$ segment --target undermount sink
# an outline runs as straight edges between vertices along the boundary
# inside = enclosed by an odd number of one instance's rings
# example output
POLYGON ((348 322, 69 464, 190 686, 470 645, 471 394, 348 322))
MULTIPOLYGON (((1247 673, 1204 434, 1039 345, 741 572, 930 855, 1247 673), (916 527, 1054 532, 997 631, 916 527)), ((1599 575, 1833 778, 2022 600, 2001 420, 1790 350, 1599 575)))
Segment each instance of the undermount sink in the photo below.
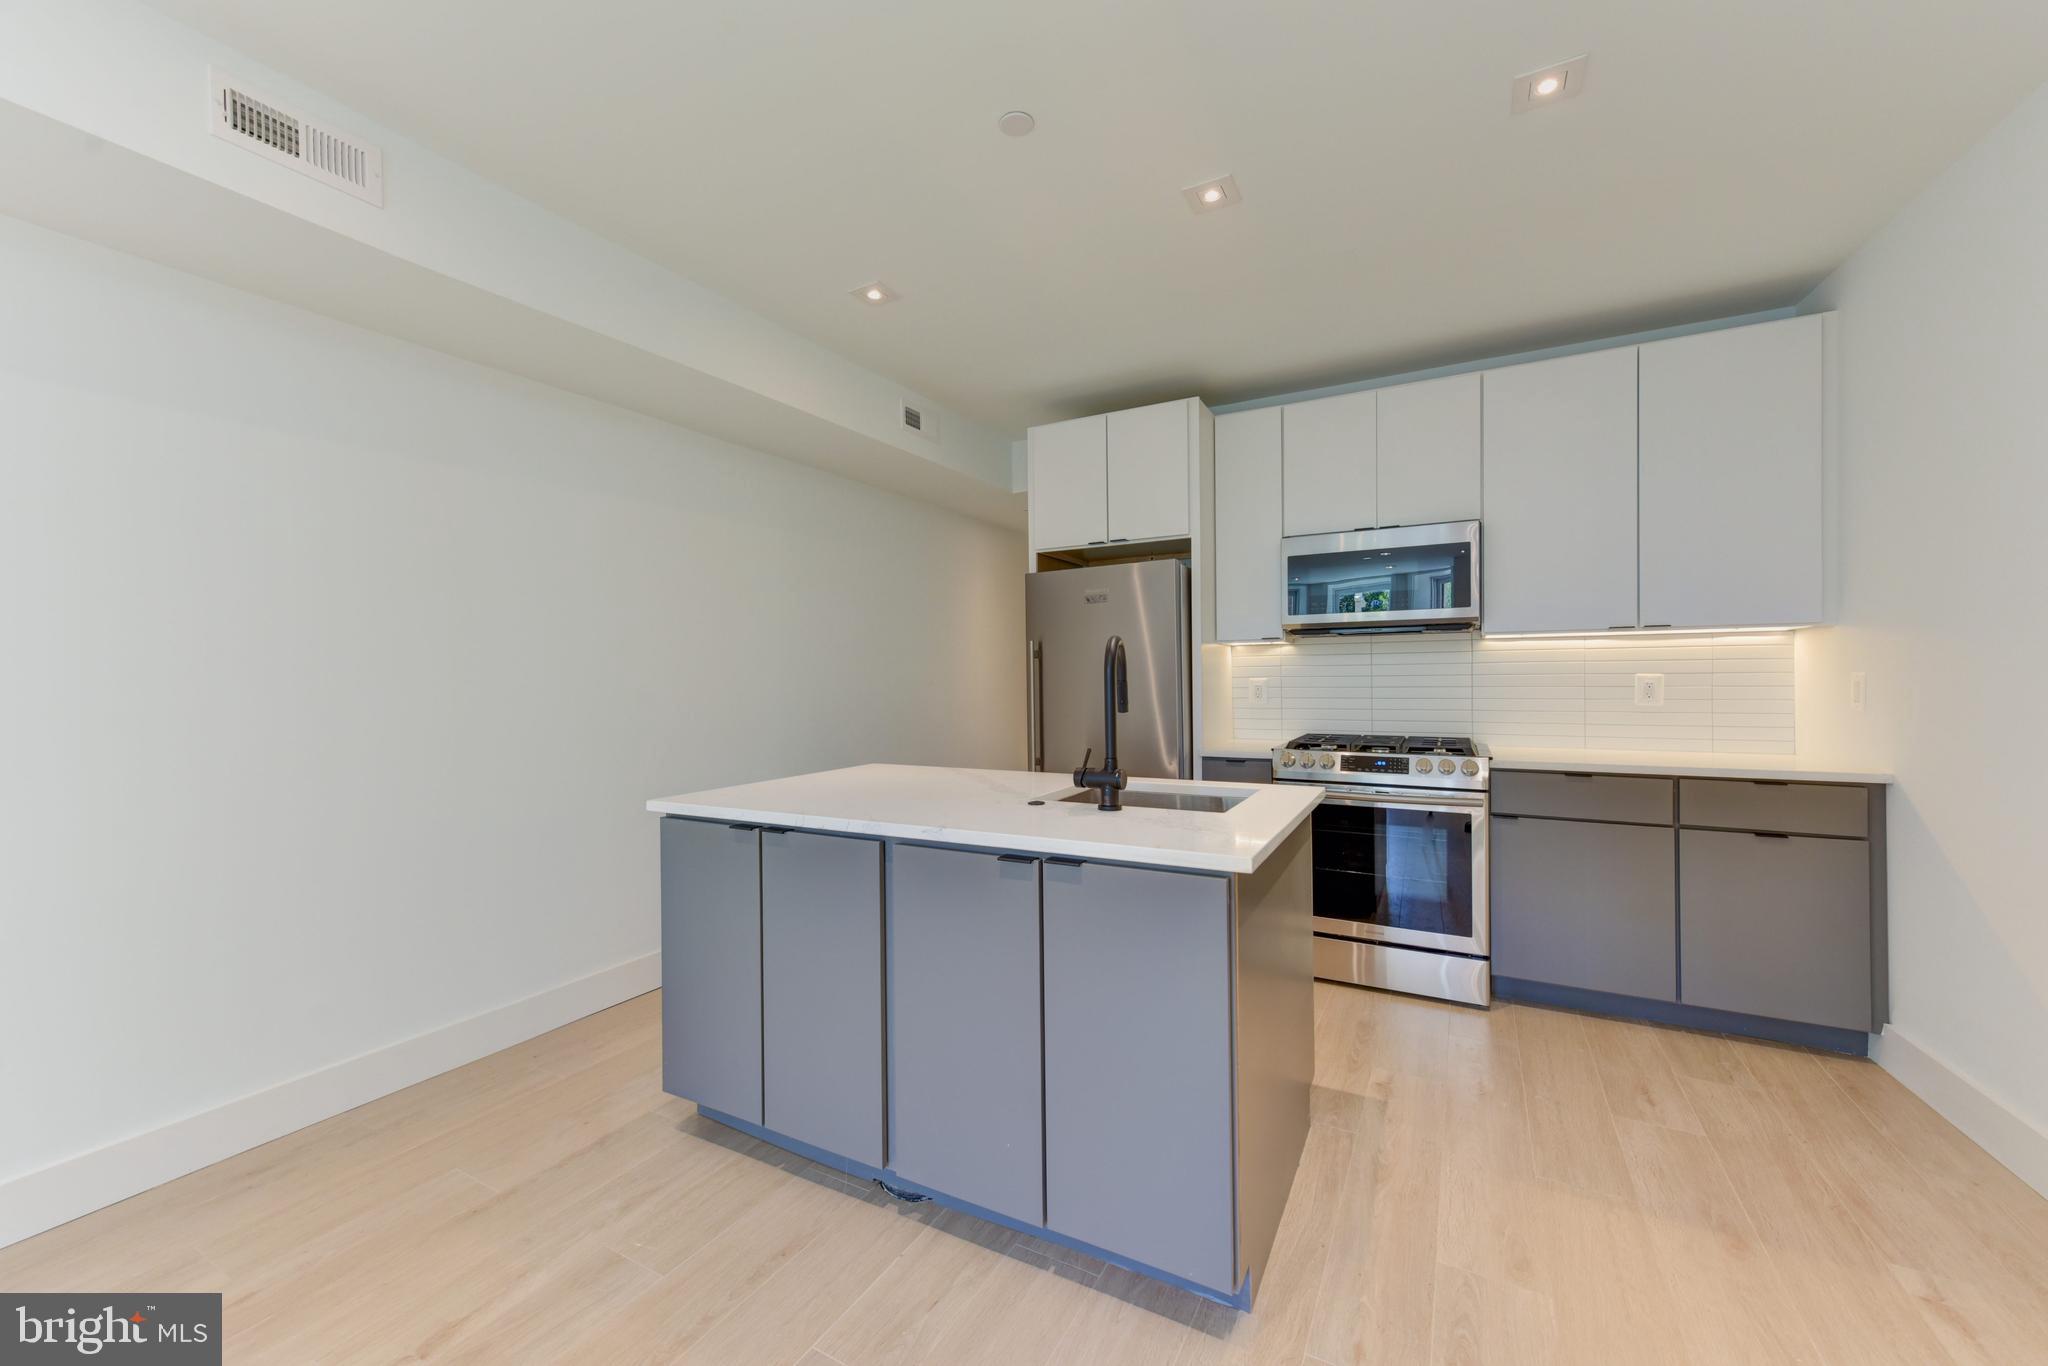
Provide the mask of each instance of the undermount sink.
MULTIPOLYGON (((1126 788, 1121 794, 1121 805, 1126 806, 1209 813, 1221 813, 1229 810, 1253 794, 1246 792, 1176 792, 1126 788)), ((1098 794, 1092 790, 1079 790, 1058 800, 1068 803, 1098 803, 1098 794)))

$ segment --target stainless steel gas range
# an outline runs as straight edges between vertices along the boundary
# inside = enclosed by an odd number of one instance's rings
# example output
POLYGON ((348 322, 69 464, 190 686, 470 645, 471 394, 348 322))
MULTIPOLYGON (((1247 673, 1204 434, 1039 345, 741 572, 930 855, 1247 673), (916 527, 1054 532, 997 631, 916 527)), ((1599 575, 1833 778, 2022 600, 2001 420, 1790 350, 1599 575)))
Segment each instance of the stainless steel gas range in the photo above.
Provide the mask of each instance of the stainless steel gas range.
POLYGON ((1275 781, 1323 783, 1327 794, 1314 813, 1314 897, 1315 969, 1317 977, 1482 1006, 1490 1004, 1488 873, 1490 755, 1484 745, 1465 738, 1309 733, 1273 750, 1275 781))

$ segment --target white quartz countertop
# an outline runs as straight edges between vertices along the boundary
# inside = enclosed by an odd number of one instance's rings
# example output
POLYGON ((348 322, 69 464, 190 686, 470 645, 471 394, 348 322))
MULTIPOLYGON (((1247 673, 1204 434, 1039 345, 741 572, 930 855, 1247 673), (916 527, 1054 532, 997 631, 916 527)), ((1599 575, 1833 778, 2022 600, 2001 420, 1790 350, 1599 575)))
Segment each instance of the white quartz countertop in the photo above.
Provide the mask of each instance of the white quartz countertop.
POLYGON ((1061 773, 870 764, 656 799, 646 809, 661 814, 1142 864, 1223 873, 1251 873, 1308 815, 1323 795, 1308 785, 1132 779, 1128 790, 1249 793, 1245 800, 1225 812, 1194 812, 1129 806, 1116 813, 1099 812, 1092 803, 1061 803, 1074 789, 1061 773))
POLYGON ((1894 775, 1881 771, 1826 765, 1798 756, 1633 751, 1492 747, 1494 769, 1511 770, 1647 775, 1868 784, 1890 784, 1894 775))

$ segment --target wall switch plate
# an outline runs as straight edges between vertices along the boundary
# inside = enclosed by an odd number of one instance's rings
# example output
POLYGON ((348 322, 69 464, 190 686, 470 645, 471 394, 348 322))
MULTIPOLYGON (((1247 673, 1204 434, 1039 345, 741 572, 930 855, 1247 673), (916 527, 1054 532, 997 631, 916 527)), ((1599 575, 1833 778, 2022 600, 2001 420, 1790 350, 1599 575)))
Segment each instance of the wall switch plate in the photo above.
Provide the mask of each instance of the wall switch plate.
POLYGON ((1250 701, 1255 704, 1264 704, 1268 701, 1267 684, 1267 679, 1263 677, 1254 677, 1249 680, 1248 684, 1250 701))
POLYGON ((1648 707, 1662 707, 1665 699, 1665 675, 1661 673, 1639 673, 1635 675, 1634 699, 1637 706, 1648 707))
POLYGON ((1860 712, 1864 710, 1867 696, 1866 673, 1856 670, 1849 675, 1849 706, 1854 711, 1860 712))

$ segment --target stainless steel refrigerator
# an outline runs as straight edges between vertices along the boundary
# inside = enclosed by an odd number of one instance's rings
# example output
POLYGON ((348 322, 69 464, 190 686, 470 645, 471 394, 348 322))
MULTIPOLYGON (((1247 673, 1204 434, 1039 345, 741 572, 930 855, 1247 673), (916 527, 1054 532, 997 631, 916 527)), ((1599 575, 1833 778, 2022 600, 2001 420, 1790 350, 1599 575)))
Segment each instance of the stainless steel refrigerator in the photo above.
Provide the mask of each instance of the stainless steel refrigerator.
POLYGON ((1077 769, 1090 749, 1099 764, 1105 752, 1103 667, 1106 641, 1120 635, 1126 646, 1129 712, 1118 717, 1118 763, 1130 776, 1182 778, 1194 777, 1188 568, 1176 559, 1037 572, 1026 576, 1029 756, 1033 769, 1056 772, 1077 769))

